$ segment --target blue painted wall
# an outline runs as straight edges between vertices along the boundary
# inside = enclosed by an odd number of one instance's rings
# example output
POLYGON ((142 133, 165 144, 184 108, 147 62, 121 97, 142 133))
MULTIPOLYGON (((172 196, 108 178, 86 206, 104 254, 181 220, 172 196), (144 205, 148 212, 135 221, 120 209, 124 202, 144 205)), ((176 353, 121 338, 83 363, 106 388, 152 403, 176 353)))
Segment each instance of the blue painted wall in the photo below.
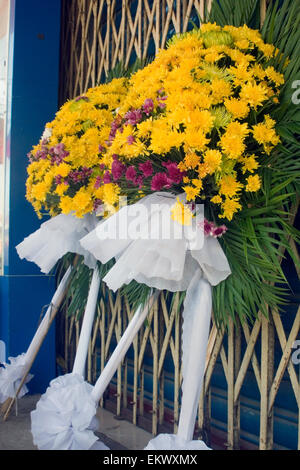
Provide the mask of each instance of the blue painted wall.
MULTIPOLYGON (((33 264, 19 259, 15 246, 39 227, 40 223, 31 206, 25 199, 26 168, 28 161, 26 156, 32 146, 37 143, 43 131, 46 122, 52 120, 57 109, 58 103, 60 26, 60 0, 15 0, 11 18, 12 34, 10 40, 11 52, 9 65, 11 78, 11 100, 9 99, 10 128, 7 129, 7 159, 5 220, 7 225, 4 260, 5 264, 4 275, 0 277, 1 314, 0 319, 0 339, 6 342, 7 356, 16 356, 26 350, 38 325, 43 306, 49 303, 53 294, 55 282, 53 277, 42 275, 38 267, 33 264)), ((55 332, 53 326, 33 366, 34 379, 30 383, 30 393, 43 392, 51 379, 55 376, 55 332)))

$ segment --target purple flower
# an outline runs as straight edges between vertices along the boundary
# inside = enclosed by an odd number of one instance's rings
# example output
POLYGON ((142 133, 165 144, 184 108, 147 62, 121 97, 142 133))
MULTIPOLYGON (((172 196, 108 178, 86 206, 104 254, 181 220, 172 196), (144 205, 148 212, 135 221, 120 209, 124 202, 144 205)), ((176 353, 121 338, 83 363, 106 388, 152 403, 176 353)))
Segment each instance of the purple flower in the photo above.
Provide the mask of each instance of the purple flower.
POLYGON ((106 171, 104 174, 103 178, 103 182, 104 184, 108 184, 111 183, 111 173, 110 175, 109 171, 106 171))
POLYGON ((211 236, 215 238, 220 237, 227 231, 227 227, 224 225, 218 227, 212 222, 210 222, 206 219, 204 219, 204 221, 198 224, 200 225, 197 225, 201 228, 203 228, 204 234, 206 236, 211 236))
POLYGON ((127 125, 133 125, 133 126, 142 121, 142 110, 140 109, 136 109, 127 112, 124 117, 126 126, 127 125))
POLYGON ((131 145, 135 142, 135 137, 132 135, 131 135, 127 137, 127 142, 130 146, 131 145))
POLYGON ((90 177, 92 173, 92 169, 86 167, 82 167, 82 169, 80 170, 73 170, 69 173, 68 178, 70 180, 74 182, 75 183, 79 183, 86 180, 90 177))
POLYGON ((212 235, 212 231, 215 227, 214 223, 207 221, 209 220, 204 219, 203 225, 204 233, 205 236, 209 236, 212 235))
POLYGON ((140 190, 143 186, 144 180, 143 181, 143 176, 141 175, 139 175, 136 180, 136 183, 139 187, 140 190))
POLYGON ((56 147, 52 147, 49 149, 49 153, 51 157, 51 162, 54 166, 54 164, 58 165, 63 162, 63 161, 69 154, 69 152, 65 150, 65 147, 63 143, 60 143, 55 146, 56 147))
POLYGON ((112 142, 114 139, 117 131, 118 129, 121 133, 122 132, 122 128, 121 127, 122 123, 122 119, 121 116, 117 116, 117 118, 113 121, 111 125, 111 129, 109 137, 109 142, 112 142))
POLYGON ((140 163, 139 166, 139 170, 143 173, 144 177, 148 177, 152 176, 153 172, 153 167, 151 162, 150 160, 144 163, 140 163))
POLYGON ((137 182, 137 174, 135 169, 134 166, 129 166, 126 172, 126 177, 127 181, 130 181, 134 183, 135 185, 137 182))
POLYGON ((154 109, 154 104, 152 99, 148 98, 149 99, 146 99, 142 108, 144 112, 148 117, 150 114, 154 109))
POLYGON ((102 200, 98 199, 95 199, 93 205, 94 212, 95 210, 96 212, 98 208, 103 204, 102 200))
POLYGON ((100 144, 99 147, 99 153, 103 153, 105 151, 105 147, 100 144))
POLYGON ((169 179, 165 173, 160 172, 156 174, 155 175, 152 179, 151 184, 151 190, 154 191, 159 191, 164 188, 170 188, 171 186, 170 180, 169 179))
POLYGON ((81 100, 89 101, 89 98, 85 96, 79 96, 75 98, 75 102, 77 102, 81 100))
POLYGON ((101 187, 102 181, 102 180, 101 176, 97 176, 96 179, 94 186, 95 189, 99 189, 101 187))
POLYGON ((168 176, 172 183, 175 184, 180 184, 182 181, 183 177, 183 173, 179 170, 177 165, 175 162, 169 161, 168 162, 164 162, 162 165, 168 170, 168 176))
POLYGON ((112 164, 112 168, 111 169, 114 181, 116 181, 120 179, 123 175, 125 172, 125 165, 120 162, 119 160, 115 159, 114 160, 112 164))
POLYGON ((217 227, 215 226, 213 230, 212 235, 214 238, 221 237, 225 232, 226 234, 227 228, 225 225, 224 225, 217 227))
POLYGON ((57 175, 56 177, 55 175, 55 184, 58 185, 62 184, 63 180, 61 175, 57 175))

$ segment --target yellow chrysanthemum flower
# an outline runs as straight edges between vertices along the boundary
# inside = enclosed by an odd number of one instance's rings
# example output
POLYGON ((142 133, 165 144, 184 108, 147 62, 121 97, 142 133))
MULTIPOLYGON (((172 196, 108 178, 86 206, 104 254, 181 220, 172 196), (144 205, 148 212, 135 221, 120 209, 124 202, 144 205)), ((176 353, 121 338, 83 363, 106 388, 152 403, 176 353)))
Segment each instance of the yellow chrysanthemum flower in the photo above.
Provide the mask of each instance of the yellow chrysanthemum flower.
POLYGON ((246 191, 253 192, 255 192, 259 190, 261 186, 261 182, 259 176, 259 175, 255 174, 257 175, 252 175, 247 178, 247 180, 246 191))
POLYGON ((210 150, 212 149, 208 150, 204 153, 204 162, 206 165, 208 172, 208 174, 211 174, 220 169, 221 164, 222 160, 222 155, 220 151, 216 150, 210 150))
POLYGON ((199 195, 200 190, 198 188, 191 186, 184 186, 184 188, 183 188, 186 194, 187 201, 191 201, 196 199, 195 198, 199 195))
POLYGON ((235 119, 242 119, 246 118, 250 111, 250 109, 247 103, 247 102, 241 100, 237 98, 232 98, 228 99, 225 99, 224 102, 226 108, 232 115, 235 119))
POLYGON ((187 205, 182 202, 181 202, 178 197, 176 203, 172 206, 171 211, 171 219, 177 222, 181 225, 188 226, 190 226, 192 223, 193 214, 187 205))
POLYGON ((242 100, 246 102, 252 107, 256 110, 258 106, 262 105, 264 101, 266 101, 268 93, 268 89, 264 86, 260 84, 256 84, 250 82, 243 85, 241 91, 240 96, 242 100))
POLYGON ((236 180, 236 176, 234 175, 224 175, 221 179, 219 183, 219 192, 220 194, 225 196, 231 198, 237 195, 240 191, 243 186, 243 185, 236 180))
POLYGON ((238 200, 234 199, 226 198, 224 202, 221 204, 222 212, 219 217, 228 219, 229 221, 232 220, 234 214, 238 211, 242 209, 242 207, 238 200))

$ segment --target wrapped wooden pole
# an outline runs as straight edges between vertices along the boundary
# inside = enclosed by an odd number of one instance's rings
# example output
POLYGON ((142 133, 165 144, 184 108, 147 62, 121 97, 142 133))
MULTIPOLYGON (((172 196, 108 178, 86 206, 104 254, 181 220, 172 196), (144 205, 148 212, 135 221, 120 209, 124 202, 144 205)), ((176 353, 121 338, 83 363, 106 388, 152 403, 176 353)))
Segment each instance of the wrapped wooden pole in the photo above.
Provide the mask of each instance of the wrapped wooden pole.
POLYGON ((20 379, 20 382, 14 397, 10 397, 6 400, 1 409, 2 414, 4 414, 4 420, 6 420, 12 407, 25 383, 35 359, 41 347, 55 317, 66 294, 68 288, 69 280, 72 269, 71 265, 67 270, 62 279, 53 297, 45 315, 36 332, 24 357, 24 370, 23 375, 20 379))

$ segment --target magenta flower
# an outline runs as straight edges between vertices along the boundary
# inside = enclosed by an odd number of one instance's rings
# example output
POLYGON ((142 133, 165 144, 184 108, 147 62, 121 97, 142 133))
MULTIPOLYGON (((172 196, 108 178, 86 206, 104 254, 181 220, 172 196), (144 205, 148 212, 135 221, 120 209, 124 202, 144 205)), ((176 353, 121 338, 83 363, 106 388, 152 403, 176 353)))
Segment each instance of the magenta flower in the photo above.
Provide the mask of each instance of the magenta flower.
POLYGON ((58 165, 63 162, 64 158, 66 158, 69 154, 69 152, 65 150, 65 147, 63 143, 60 143, 55 146, 56 147, 52 147, 49 149, 49 153, 51 157, 51 162, 53 166, 55 164, 58 165))
POLYGON ((135 169, 134 166, 129 166, 126 172, 126 177, 127 181, 130 181, 134 183, 135 184, 137 184, 137 174, 135 169))
POLYGON ((152 99, 148 98, 149 99, 146 99, 142 108, 144 112, 148 117, 154 109, 154 104, 152 99))
POLYGON ((142 110, 140 109, 136 109, 127 112, 124 117, 126 126, 127 125, 133 125, 133 126, 142 121, 142 110))
POLYGON ((105 151, 105 147, 100 144, 99 147, 99 153, 103 153, 105 151))
POLYGON ((103 204, 102 200, 98 199, 95 199, 93 205, 94 212, 95 210, 96 212, 98 208, 103 204))
POLYGON ((210 222, 206 219, 205 218, 203 223, 204 235, 207 236, 211 236, 212 234, 212 232, 215 227, 214 223, 210 222))
POLYGON ((127 137, 127 142, 130 146, 131 145, 135 142, 135 137, 132 135, 131 135, 127 137))
POLYGON ((220 237, 225 233, 226 233, 227 229, 228 228, 224 225, 217 227, 215 226, 213 230, 212 236, 215 238, 220 237))
POLYGON ((153 172, 153 167, 151 162, 150 160, 144 163, 140 163, 139 165, 139 169, 143 174, 145 178, 152 176, 153 172))
POLYGON ((168 178, 166 174, 167 173, 158 172, 160 173, 156 173, 151 182, 151 190, 154 191, 159 191, 164 188, 170 188, 171 186, 170 180, 168 178))
POLYGON ((126 169, 125 165, 120 162, 117 158, 115 158, 112 164, 112 169, 111 167, 112 174, 114 181, 116 181, 120 179, 123 175, 125 173, 125 169, 126 169))
POLYGON ((89 101, 89 98, 85 96, 79 96, 75 98, 75 102, 77 102, 81 100, 89 101))
POLYGON ((221 237, 227 230, 227 227, 224 225, 218 227, 212 222, 210 222, 206 219, 204 219, 204 221, 198 224, 198 227, 203 228, 205 237, 206 236, 211 236, 215 238, 221 237))
POLYGON ((62 177, 61 175, 57 175, 56 177, 55 175, 55 183, 56 185, 60 185, 63 181, 62 177))
POLYGON ((101 186, 102 180, 101 176, 97 176, 96 179, 94 186, 95 189, 99 189, 101 186))
POLYGON ((117 131, 119 130, 120 132, 124 129, 121 128, 122 123, 122 119, 121 116, 117 116, 117 118, 113 121, 111 125, 111 129, 109 137, 109 142, 112 142, 114 139, 117 131))
POLYGON ((139 175, 136 180, 136 183, 139 187, 140 190, 143 186, 144 180, 143 181, 143 176, 141 175, 139 175))
POLYGON ((183 173, 179 170, 177 165, 176 163, 171 161, 167 161, 162 164, 168 171, 168 177, 172 184, 180 184, 182 181, 183 177, 183 173))
POLYGON ((111 183, 111 173, 110 175, 109 171, 106 171, 104 174, 103 178, 103 182, 104 184, 108 184, 111 183))

